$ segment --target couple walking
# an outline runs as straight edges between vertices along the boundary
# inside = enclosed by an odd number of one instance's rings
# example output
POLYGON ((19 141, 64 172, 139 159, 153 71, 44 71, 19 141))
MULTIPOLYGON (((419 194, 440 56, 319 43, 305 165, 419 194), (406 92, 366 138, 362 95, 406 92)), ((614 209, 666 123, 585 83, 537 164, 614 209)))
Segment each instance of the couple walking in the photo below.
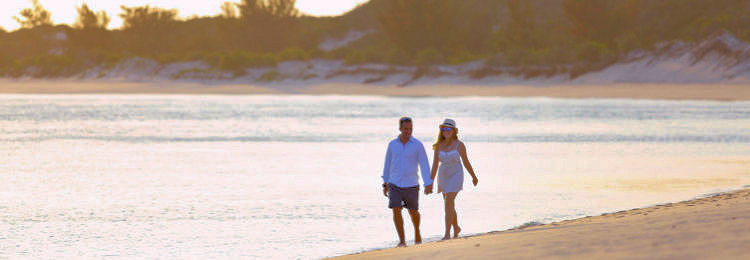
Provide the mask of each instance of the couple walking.
POLYGON ((458 237, 461 230, 459 226, 455 209, 455 199, 463 184, 463 167, 465 166, 472 177, 472 181, 475 186, 479 183, 468 159, 465 146, 457 137, 458 129, 454 120, 448 118, 440 125, 438 138, 433 147, 434 152, 432 170, 429 165, 424 147, 420 141, 411 136, 413 126, 411 117, 401 117, 399 122, 400 135, 389 143, 386 154, 383 175, 383 194, 390 199, 388 207, 393 210, 393 219, 400 241, 399 246, 405 246, 402 208, 407 208, 415 231, 415 243, 421 243, 420 224, 420 215, 418 210, 419 190, 417 167, 419 165, 425 188, 425 195, 433 192, 433 181, 437 174, 438 180, 438 193, 442 193, 445 205, 445 234, 443 239, 451 239, 450 232, 453 227, 453 238, 458 237))

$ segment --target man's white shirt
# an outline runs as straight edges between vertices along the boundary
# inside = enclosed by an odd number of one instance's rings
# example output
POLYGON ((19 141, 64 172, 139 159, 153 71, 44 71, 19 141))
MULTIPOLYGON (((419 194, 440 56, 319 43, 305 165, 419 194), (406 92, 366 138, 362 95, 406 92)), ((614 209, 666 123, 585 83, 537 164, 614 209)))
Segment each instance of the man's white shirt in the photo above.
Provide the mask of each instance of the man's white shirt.
POLYGON ((430 169, 426 153, 423 144, 414 137, 410 137, 405 144, 401 142, 400 137, 397 137, 389 143, 386 154, 382 178, 384 183, 390 183, 402 188, 419 186, 417 171, 417 164, 420 167, 423 181, 425 187, 431 185, 433 181, 430 177, 430 169))

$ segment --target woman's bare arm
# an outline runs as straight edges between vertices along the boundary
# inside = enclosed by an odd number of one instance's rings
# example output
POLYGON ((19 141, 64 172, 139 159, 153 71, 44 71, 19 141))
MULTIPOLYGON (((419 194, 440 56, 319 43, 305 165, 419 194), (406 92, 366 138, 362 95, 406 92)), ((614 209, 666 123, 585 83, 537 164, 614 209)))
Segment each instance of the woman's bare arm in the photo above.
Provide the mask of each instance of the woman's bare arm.
POLYGON ((477 178, 471 165, 469 161, 465 146, 463 142, 459 142, 458 145, 459 145, 458 149, 464 166, 470 174, 472 177, 472 181, 475 186, 476 186, 478 182, 478 178, 477 178))
POLYGON ((436 148, 434 151, 433 162, 431 172, 431 179, 433 179, 434 180, 436 176, 439 159, 438 160, 439 152, 439 146, 437 150, 436 148))

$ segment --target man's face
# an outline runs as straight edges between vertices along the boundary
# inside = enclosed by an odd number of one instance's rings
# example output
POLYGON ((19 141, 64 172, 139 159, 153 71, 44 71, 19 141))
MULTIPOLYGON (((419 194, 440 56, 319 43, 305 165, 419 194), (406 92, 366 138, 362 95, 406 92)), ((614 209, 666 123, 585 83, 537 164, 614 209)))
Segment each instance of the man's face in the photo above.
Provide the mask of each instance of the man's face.
POLYGON ((410 122, 404 122, 403 124, 402 122, 400 129, 401 135, 405 138, 407 138, 411 136, 412 132, 412 123, 410 122))

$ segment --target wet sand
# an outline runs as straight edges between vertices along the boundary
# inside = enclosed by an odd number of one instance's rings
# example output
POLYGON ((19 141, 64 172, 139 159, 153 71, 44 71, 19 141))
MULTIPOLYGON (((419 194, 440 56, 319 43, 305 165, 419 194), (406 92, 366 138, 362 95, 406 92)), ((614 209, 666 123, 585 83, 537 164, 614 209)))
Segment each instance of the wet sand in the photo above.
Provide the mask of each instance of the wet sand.
POLYGON ((550 259, 750 259, 750 189, 736 191, 678 203, 674 203, 548 224, 430 243, 402 248, 385 249, 344 256, 340 259, 550 259))

